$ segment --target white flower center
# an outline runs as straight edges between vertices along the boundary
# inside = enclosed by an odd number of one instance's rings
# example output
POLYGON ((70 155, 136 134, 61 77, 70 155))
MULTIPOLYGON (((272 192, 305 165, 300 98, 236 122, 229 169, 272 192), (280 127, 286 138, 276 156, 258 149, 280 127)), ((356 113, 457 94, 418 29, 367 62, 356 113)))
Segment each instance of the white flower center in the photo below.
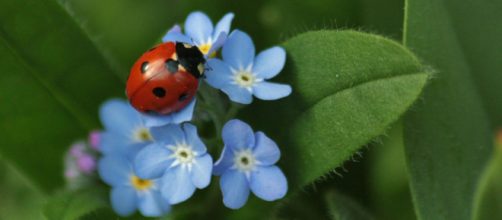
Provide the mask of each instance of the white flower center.
POLYGON ((240 171, 243 172, 248 172, 253 171, 257 163, 257 161, 251 150, 247 149, 244 150, 240 150, 242 151, 235 153, 234 160, 235 167, 240 171))
POLYGON ((152 140, 152 136, 148 128, 142 127, 138 127, 133 133, 133 139, 138 142, 143 142, 150 141, 152 140))
POLYGON ((234 74, 234 83, 244 88, 250 88, 255 84, 256 80, 256 78, 254 74, 248 71, 239 71, 234 74))
POLYGON ((181 143, 173 146, 166 146, 173 151, 173 153, 171 157, 174 158, 174 162, 170 166, 173 167, 180 165, 184 168, 187 167, 190 171, 194 163, 196 162, 195 157, 197 156, 197 152, 193 151, 190 145, 189 145, 185 143, 181 143))

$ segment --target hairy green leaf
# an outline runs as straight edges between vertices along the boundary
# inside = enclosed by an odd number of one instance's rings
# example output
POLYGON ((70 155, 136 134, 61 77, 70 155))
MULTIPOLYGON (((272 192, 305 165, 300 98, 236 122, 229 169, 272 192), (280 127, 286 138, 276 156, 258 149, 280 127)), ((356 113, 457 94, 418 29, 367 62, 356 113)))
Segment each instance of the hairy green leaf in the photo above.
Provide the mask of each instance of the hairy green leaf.
POLYGON ((0 151, 4 158, 13 163, 45 189, 52 189, 62 184, 62 157, 64 149, 77 137, 84 135, 86 130, 98 127, 97 118, 97 107, 106 98, 123 94, 123 86, 96 48, 79 27, 57 2, 50 0, 27 0, 23 1, 0 1, 0 73, 0 100, 2 104, 0 111, 0 130, 2 130, 2 140, 0 151))
POLYGON ((410 176, 412 193, 418 219, 454 219, 458 220, 471 219, 473 214, 472 210, 474 197, 479 178, 488 159, 492 143, 488 121, 472 79, 477 70, 468 65, 468 58, 459 39, 459 33, 456 27, 464 25, 451 18, 449 6, 453 4, 467 4, 463 2, 444 0, 407 0, 404 41, 407 46, 432 65, 438 72, 424 93, 424 101, 405 118, 405 139, 407 163, 410 176))
POLYGON ((326 201, 328 210, 331 216, 331 220, 369 220, 373 218, 368 212, 355 201, 348 197, 340 193, 336 192, 329 192, 326 196, 326 201))
POLYGON ((287 143, 288 155, 283 157, 292 169, 289 177, 295 185, 303 186, 324 175, 340 165, 370 140, 381 134, 406 111, 419 96, 430 74, 425 73, 417 59, 407 50, 399 44, 378 36, 350 31, 319 31, 303 34, 291 39, 285 44, 290 56, 289 62, 293 64, 293 74, 289 76, 295 92, 287 109, 297 113, 293 122, 287 117, 283 125, 287 128, 287 143))
POLYGON ((47 203, 44 208, 44 213, 45 217, 49 220, 71 220, 78 219, 81 217, 99 209, 107 206, 107 199, 106 194, 104 190, 97 189, 97 186, 92 188, 76 191, 69 191, 61 192, 53 196, 47 203))

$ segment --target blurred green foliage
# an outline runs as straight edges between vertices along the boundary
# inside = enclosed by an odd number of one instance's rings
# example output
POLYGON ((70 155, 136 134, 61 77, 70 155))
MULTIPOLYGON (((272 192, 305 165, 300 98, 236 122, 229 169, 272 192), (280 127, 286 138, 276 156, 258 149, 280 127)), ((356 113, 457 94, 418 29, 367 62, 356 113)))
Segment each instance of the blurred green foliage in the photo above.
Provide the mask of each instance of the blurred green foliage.
POLYGON ((102 206, 80 206, 77 202, 92 203, 94 198, 86 194, 51 194, 62 185, 62 154, 74 140, 85 137, 87 130, 98 128, 97 111, 100 103, 110 97, 123 97, 123 87, 131 65, 142 52, 159 42, 162 35, 175 23, 183 23, 187 14, 194 10, 203 10, 215 21, 229 11, 236 13, 232 27, 244 30, 252 36, 258 51, 284 42, 290 54, 287 67, 278 81, 293 83, 296 94, 288 99, 272 103, 257 102, 239 114, 257 128, 271 134, 280 141, 283 156, 281 161, 292 183, 292 193, 283 201, 272 204, 252 198, 247 206, 237 212, 223 208, 216 179, 210 188, 197 193, 190 203, 176 206, 172 215, 163 219, 261 219, 271 217, 281 219, 343 219, 338 216, 358 216, 362 219, 415 219, 411 204, 412 192, 418 219, 469 219, 474 215, 472 207, 478 207, 476 214, 481 220, 499 216, 500 204, 498 155, 485 173, 486 182, 479 184, 482 171, 489 159, 491 144, 491 129, 502 125, 502 100, 500 91, 502 79, 502 54, 500 19, 501 1, 407 0, 406 9, 404 0, 258 0, 153 0, 145 1, 123 0, 0 0, 0 128, 2 140, 0 150, 4 159, 0 165, 0 219, 42 219, 42 206, 47 203, 45 213, 72 218, 85 214, 84 219, 116 219, 110 209, 102 206), (364 151, 363 164, 351 162, 351 156, 372 139, 386 131, 413 102, 424 84, 427 74, 412 74, 423 71, 422 66, 407 49, 385 39, 355 32, 322 32, 318 35, 304 35, 287 41, 300 33, 320 29, 354 29, 379 34, 400 41, 404 32, 405 45, 436 72, 420 105, 411 108, 411 114, 404 118, 404 138, 399 124, 364 151), (208 212, 204 211, 205 198, 216 198, 208 212), (60 208, 62 203, 77 204, 67 211, 60 208), (336 167, 349 166, 338 178, 336 167), (306 100, 311 102, 299 109, 286 108, 303 104, 306 100), (365 210, 363 215, 350 215, 353 210, 365 210), (299 113, 313 106, 296 121, 299 113), (370 103, 367 99, 384 101, 370 103), (320 176, 317 183, 309 184, 320 176), (408 174, 412 185, 410 192, 408 174))

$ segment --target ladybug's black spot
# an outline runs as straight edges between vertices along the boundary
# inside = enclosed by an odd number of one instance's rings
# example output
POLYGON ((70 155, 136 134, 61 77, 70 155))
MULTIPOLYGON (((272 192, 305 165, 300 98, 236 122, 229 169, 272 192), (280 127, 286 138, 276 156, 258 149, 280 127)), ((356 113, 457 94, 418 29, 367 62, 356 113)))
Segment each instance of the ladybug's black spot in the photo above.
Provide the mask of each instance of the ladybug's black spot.
POLYGON ((159 98, 163 98, 166 94, 166 90, 164 88, 160 87, 155 87, 152 91, 155 96, 159 98))
POLYGON ((149 63, 147 62, 143 62, 141 65, 141 73, 143 74, 147 71, 149 67, 149 63))
POLYGON ((166 59, 165 65, 166 69, 171 73, 175 73, 178 72, 178 62, 174 60, 170 59, 168 59, 167 61, 166 59))
POLYGON ((185 92, 183 93, 178 97, 178 101, 181 101, 179 102, 186 100, 188 97, 188 93, 185 92))

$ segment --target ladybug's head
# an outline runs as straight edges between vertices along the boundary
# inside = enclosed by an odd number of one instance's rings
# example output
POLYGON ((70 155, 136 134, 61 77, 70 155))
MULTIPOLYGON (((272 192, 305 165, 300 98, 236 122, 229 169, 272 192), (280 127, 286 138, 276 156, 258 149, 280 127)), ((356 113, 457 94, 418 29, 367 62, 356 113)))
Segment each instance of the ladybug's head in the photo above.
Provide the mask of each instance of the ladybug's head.
POLYGON ((187 70, 187 72, 198 78, 202 77, 205 69, 204 65, 206 61, 202 53, 198 47, 185 43, 177 42, 175 47, 179 63, 187 70))

